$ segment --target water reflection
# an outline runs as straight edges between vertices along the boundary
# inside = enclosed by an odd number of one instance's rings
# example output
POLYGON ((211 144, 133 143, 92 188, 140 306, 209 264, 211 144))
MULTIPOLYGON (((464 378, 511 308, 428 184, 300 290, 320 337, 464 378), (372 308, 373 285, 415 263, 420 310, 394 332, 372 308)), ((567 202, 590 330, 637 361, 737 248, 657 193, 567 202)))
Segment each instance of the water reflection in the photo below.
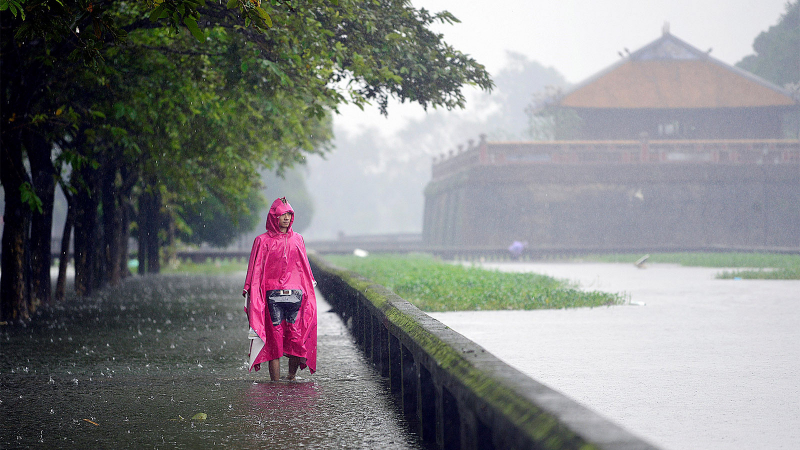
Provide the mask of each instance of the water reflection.
POLYGON ((289 414, 298 414, 316 406, 319 386, 312 381, 307 382, 275 382, 253 383, 250 389, 243 393, 243 402, 251 414, 269 413, 277 410, 289 414))
POLYGON ((137 277, 85 300, 73 299, 38 313, 37 320, 26 327, 1 327, 0 337, 0 448, 194 448, 223 447, 239 449, 286 448, 420 448, 415 436, 407 430, 383 383, 353 344, 337 316, 320 313, 320 372, 312 376, 301 371, 302 382, 269 382, 267 372, 249 373, 246 368, 246 320, 240 306, 241 276, 223 277, 137 277), (204 420, 191 420, 198 413, 206 414, 204 420))

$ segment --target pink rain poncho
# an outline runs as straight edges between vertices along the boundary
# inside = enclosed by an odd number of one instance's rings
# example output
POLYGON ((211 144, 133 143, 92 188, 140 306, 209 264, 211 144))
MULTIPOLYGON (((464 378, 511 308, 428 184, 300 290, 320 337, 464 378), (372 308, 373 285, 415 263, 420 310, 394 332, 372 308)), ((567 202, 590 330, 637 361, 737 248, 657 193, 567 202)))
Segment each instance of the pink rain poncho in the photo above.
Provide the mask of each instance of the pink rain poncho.
POLYGON ((317 332, 317 309, 314 289, 315 281, 307 257, 304 242, 301 235, 292 231, 294 211, 284 198, 274 200, 267 217, 266 228, 267 232, 256 237, 251 252, 243 293, 249 294, 249 302, 245 308, 251 329, 259 336, 250 340, 250 370, 260 370, 261 363, 289 355, 301 358, 300 370, 308 367, 312 375, 316 370, 317 332), (284 321, 277 325, 272 324, 267 305, 267 291, 280 289, 302 290, 303 294, 300 309, 294 324, 284 321), (286 212, 292 212, 292 218, 286 233, 280 233, 277 219, 286 212))

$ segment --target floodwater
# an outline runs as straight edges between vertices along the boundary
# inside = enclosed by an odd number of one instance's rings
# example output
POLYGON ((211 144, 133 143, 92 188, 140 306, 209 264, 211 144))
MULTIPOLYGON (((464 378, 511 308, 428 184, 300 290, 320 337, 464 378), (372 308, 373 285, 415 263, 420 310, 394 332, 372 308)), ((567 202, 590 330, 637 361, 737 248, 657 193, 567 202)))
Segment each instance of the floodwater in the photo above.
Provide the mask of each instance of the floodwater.
MULTIPOLYGON (((349 448, 415 449, 421 446, 392 400, 386 383, 362 357, 345 327, 318 292, 318 373, 299 372, 300 381, 271 383, 266 368, 257 373, 247 372, 247 325, 240 293, 244 274, 224 277, 157 276, 135 277, 86 299, 73 299, 41 313, 26 327, 0 327, 0 448, 234 448, 239 449, 294 448, 334 449, 349 448)), ((287 370, 285 357, 281 368, 287 370)))
POLYGON ((628 293, 632 304, 621 306, 559 310, 434 313, 430 315, 472 340, 517 369, 558 390, 664 449, 800 449, 800 280, 715 280, 720 269, 692 268, 657 263, 641 270, 631 264, 557 263, 485 263, 486 267, 506 271, 532 271, 578 282, 583 289, 628 293))

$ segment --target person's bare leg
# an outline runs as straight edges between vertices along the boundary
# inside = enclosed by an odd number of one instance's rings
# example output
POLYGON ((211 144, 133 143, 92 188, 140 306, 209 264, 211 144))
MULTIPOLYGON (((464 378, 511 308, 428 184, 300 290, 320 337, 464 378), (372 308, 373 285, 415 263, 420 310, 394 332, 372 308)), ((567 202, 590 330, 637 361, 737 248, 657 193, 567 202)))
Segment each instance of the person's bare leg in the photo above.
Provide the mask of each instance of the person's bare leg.
POLYGON ((269 372, 271 381, 279 381, 280 377, 280 359, 269 360, 268 364, 269 372))
POLYGON ((294 380, 301 361, 300 357, 288 355, 289 363, 289 370, 287 378, 289 380, 294 380))

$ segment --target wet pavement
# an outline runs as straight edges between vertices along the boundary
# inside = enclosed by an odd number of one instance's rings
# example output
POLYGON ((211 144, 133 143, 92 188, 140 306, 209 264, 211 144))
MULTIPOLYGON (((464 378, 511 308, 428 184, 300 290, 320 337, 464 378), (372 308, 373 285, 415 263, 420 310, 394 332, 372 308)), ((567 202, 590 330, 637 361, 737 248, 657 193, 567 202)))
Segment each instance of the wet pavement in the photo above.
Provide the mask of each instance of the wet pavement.
MULTIPOLYGON (((318 372, 310 376, 307 370, 299 372, 300 381, 271 383, 266 368, 250 374, 247 370, 247 325, 240 293, 244 274, 222 277, 178 276, 133 277, 116 288, 106 289, 87 300, 69 299, 63 304, 40 312, 32 325, 0 328, 0 448, 234 448, 238 449, 289 448, 335 449, 346 448, 416 449, 422 447, 392 400, 386 383, 365 360, 337 315, 331 313, 321 294, 317 294, 319 312, 318 372)), ((282 358, 282 370, 285 375, 287 362, 282 358)))
POLYGON ((657 263, 641 270, 630 264, 486 263, 487 267, 508 271, 532 271, 579 282, 584 289, 628 293, 632 305, 564 310, 453 312, 430 314, 524 373, 560 391, 664 449, 800 449, 800 280, 721 280, 714 277, 721 269, 695 268, 657 263))

